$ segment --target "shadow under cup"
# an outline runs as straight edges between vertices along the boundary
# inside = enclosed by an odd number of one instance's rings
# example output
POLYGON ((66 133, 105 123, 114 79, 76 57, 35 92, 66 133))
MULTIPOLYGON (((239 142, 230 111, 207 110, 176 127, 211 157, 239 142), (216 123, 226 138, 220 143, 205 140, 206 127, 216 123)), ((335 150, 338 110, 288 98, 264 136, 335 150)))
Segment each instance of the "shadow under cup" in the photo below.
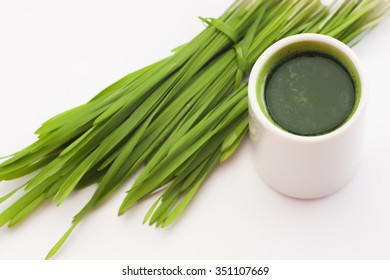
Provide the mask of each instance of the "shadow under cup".
POLYGON ((249 94, 250 132, 254 150, 253 156, 258 171, 263 180, 273 188, 282 193, 289 196, 306 199, 316 198, 328 195, 338 190, 350 180, 356 171, 359 162, 363 128, 363 116, 366 102, 367 94, 359 60, 352 50, 341 42, 328 36, 315 34, 302 34, 289 37, 279 41, 266 50, 253 67, 249 80, 249 94), (265 98, 267 80, 276 68, 286 61, 305 53, 317 53, 329 58, 341 65, 349 74, 353 82, 354 92, 354 102, 350 112, 342 123, 333 129, 316 135, 305 136, 290 132, 275 121, 268 110, 265 98))

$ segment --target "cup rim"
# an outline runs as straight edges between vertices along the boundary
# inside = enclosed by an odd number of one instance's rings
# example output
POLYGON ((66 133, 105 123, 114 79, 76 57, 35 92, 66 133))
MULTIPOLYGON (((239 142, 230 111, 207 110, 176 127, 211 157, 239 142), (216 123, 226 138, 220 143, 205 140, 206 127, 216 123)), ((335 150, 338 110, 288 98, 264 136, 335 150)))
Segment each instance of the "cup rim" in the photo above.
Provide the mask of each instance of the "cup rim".
POLYGON ((306 142, 314 142, 325 141, 338 136, 346 131, 357 122, 367 102, 368 91, 360 60, 353 50, 348 46, 342 42, 332 37, 326 35, 311 33, 303 33, 301 34, 293 35, 277 41, 264 51, 262 55, 258 58, 250 73, 248 87, 248 104, 254 118, 259 122, 267 129, 274 133, 279 135, 282 137, 297 141, 306 142), (286 131, 279 127, 267 118, 261 109, 258 101, 257 88, 257 83, 262 69, 276 52, 292 44, 299 43, 302 42, 319 42, 330 46, 338 50, 350 60, 351 64, 355 67, 357 76, 360 81, 360 99, 356 109, 350 119, 346 121, 343 125, 328 133, 319 135, 307 136, 294 134, 286 131))

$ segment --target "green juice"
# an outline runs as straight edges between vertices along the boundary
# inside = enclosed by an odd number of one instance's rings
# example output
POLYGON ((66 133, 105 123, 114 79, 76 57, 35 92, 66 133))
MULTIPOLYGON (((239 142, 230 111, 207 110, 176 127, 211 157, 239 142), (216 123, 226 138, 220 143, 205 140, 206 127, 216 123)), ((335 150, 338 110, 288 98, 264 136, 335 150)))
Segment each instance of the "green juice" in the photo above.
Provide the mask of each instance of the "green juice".
POLYGON ((339 62, 329 55, 317 52, 303 52, 295 55, 281 62, 271 71, 266 80, 264 91, 264 99, 267 111, 274 122, 285 130, 294 134, 307 136, 320 135, 333 131, 344 123, 353 111, 356 99, 354 80, 347 69, 339 62))
POLYGON ((285 46, 274 53, 263 66, 259 74, 257 82, 257 97, 260 109, 269 121, 284 131, 301 136, 315 136, 327 134, 344 125, 353 115, 357 108, 360 101, 361 84, 356 68, 347 55, 330 45, 314 41, 298 42, 285 46))

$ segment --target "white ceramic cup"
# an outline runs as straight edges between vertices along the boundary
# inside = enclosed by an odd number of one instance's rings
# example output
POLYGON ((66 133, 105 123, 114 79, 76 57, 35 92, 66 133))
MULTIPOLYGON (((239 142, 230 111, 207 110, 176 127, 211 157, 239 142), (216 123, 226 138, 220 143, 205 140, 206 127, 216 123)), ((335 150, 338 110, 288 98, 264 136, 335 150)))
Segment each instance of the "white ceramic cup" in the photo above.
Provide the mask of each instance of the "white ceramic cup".
MULTIPOLYGON (((305 199, 319 198, 330 194, 340 189, 352 178, 358 167, 364 126, 364 113, 367 101, 368 92, 358 57, 348 46, 337 40, 328 36, 313 34, 299 34, 280 40, 267 49, 257 61, 252 70, 249 79, 249 95, 250 133, 254 150, 253 155, 258 172, 265 182, 274 189, 288 196, 305 199), (292 51, 298 52, 317 51, 329 53, 344 64, 344 65, 354 77, 356 90, 360 92, 351 116, 342 126, 326 134, 315 136, 300 136, 285 131, 272 121, 260 107, 258 98, 264 98, 264 86, 266 82, 266 76, 279 60, 292 51)), ((260 102, 265 103, 264 99, 260 102)))

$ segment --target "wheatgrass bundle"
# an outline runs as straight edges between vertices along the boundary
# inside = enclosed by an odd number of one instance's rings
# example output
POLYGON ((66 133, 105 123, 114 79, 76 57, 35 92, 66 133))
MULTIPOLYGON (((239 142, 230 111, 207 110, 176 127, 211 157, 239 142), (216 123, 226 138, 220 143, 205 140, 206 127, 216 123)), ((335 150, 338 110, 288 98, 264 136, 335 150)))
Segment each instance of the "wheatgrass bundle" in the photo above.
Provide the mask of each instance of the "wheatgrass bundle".
POLYGON ((358 42, 366 32, 375 27, 389 8, 388 1, 382 0, 335 1, 331 6, 324 6, 321 1, 305 0, 237 0, 219 19, 201 19, 208 27, 191 41, 177 48, 171 56, 128 75, 104 90, 87 103, 58 115, 47 121, 36 132, 38 140, 26 148, 8 157, 0 166, 0 181, 15 179, 34 172, 34 176, 25 184, 0 199, 0 204, 22 188, 25 194, 0 215, 0 225, 15 226, 46 200, 50 199, 59 205, 73 192, 96 183, 98 187, 86 205, 74 218, 71 227, 46 256, 50 258, 54 255, 84 216, 106 199, 129 179, 138 168, 143 167, 142 171, 128 192, 119 210, 119 215, 123 214, 139 201, 161 190, 158 198, 146 215, 144 221, 164 228, 177 219, 192 199, 204 180, 217 164, 229 158, 240 144, 248 129, 247 88, 245 78, 256 60, 269 45, 287 36, 306 32, 327 34, 352 45, 358 42))

